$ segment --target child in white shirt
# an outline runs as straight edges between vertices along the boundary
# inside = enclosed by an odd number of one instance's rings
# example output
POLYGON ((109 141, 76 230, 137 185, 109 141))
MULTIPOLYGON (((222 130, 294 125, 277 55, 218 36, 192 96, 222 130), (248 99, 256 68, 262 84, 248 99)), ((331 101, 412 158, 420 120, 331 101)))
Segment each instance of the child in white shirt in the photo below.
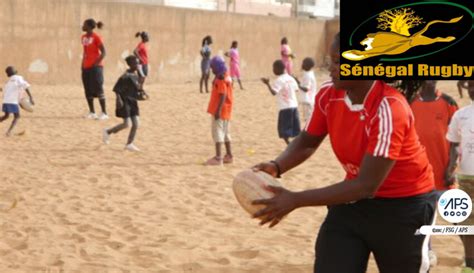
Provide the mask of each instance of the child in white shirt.
POLYGON ((301 131, 298 110, 298 103, 296 97, 296 92, 298 89, 298 85, 296 81, 293 77, 286 73, 285 69, 285 65, 282 60, 278 60, 273 63, 273 71, 278 77, 271 86, 269 78, 261 78, 262 82, 267 86, 272 95, 277 96, 277 100, 279 109, 278 128, 279 137, 283 139, 287 145, 290 143, 289 139, 298 136, 301 131))
POLYGON ((303 60, 302 64, 303 76, 301 82, 298 82, 300 91, 299 94, 299 103, 303 118, 303 122, 306 124, 311 117, 313 110, 314 105, 315 97, 317 93, 317 84, 314 72, 312 70, 315 65, 314 59, 308 57, 303 60))
POLYGON ((20 117, 20 113, 19 106, 20 101, 24 91, 29 97, 31 105, 35 105, 33 99, 29 90, 30 85, 22 76, 18 75, 16 70, 13 66, 8 66, 5 71, 9 79, 3 89, 4 92, 3 97, 2 111, 4 112, 4 116, 0 118, 0 122, 7 120, 12 113, 14 117, 12 123, 8 130, 6 134, 7 137, 10 136, 13 130, 17 124, 20 117))

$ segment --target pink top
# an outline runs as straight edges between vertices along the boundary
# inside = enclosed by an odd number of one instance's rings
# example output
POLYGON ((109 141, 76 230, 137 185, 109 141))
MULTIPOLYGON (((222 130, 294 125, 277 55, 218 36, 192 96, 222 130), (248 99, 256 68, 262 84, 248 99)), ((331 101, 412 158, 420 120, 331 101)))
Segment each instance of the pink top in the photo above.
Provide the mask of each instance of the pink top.
POLYGON ((281 52, 282 60, 285 65, 286 71, 288 74, 292 74, 292 60, 290 56, 288 55, 292 54, 291 48, 287 44, 283 44, 282 46, 281 44, 281 52))
POLYGON ((229 56, 230 54, 230 59, 231 65, 239 65, 240 61, 240 57, 239 54, 238 49, 235 48, 231 48, 230 51, 229 56))

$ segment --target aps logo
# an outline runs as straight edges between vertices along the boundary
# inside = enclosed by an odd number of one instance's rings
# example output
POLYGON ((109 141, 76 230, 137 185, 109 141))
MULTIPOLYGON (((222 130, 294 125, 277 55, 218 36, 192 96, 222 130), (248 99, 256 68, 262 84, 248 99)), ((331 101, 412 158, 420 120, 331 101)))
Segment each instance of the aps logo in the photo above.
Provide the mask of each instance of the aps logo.
POLYGON ((469 195, 465 192, 461 190, 457 189, 453 189, 447 191, 442 194, 438 202, 438 209, 440 214, 443 219, 451 223, 458 223, 462 222, 468 218, 472 212, 472 207, 473 205, 472 200, 469 195))

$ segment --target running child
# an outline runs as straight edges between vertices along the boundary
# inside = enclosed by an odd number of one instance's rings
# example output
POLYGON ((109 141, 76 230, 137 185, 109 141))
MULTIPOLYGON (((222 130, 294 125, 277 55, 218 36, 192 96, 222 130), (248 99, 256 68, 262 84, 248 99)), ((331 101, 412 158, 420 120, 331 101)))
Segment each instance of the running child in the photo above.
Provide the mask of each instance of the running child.
POLYGON ((296 92, 298 89, 298 85, 295 79, 285 72, 285 65, 282 60, 278 60, 273 63, 273 71, 278 77, 271 86, 269 78, 261 78, 262 82, 267 86, 272 95, 277 96, 277 100, 279 109, 278 124, 278 129, 279 137, 283 139, 287 145, 291 141, 288 139, 298 136, 301 130, 298 109, 298 104, 296 96, 296 92))
POLYGON ((238 49, 238 43, 237 41, 233 41, 231 45, 230 51, 225 53, 225 57, 226 56, 230 58, 230 75, 234 84, 235 80, 236 81, 238 82, 241 90, 244 90, 240 78, 240 57, 238 49))
POLYGON ((20 117, 20 112, 19 105, 20 99, 25 91, 29 98, 32 105, 34 105, 34 101, 32 96, 29 90, 30 85, 22 76, 18 75, 16 70, 13 66, 8 66, 5 71, 9 79, 3 89, 4 92, 2 109, 4 113, 4 117, 0 117, 0 122, 7 120, 12 113, 14 115, 13 120, 6 134, 7 137, 11 135, 13 130, 17 124, 20 117))
POLYGON ((139 76, 137 73, 139 61, 135 56, 131 55, 125 59, 129 68, 118 80, 113 89, 116 94, 116 116, 124 119, 122 123, 112 128, 103 130, 103 141, 105 144, 109 144, 110 135, 118 132, 131 126, 131 128, 125 149, 132 151, 139 151, 138 147, 133 144, 139 124, 139 109, 138 105, 139 91, 141 90, 141 86, 139 82, 139 76))
POLYGON ((215 143, 216 155, 208 160, 205 164, 208 165, 219 165, 231 163, 233 162, 233 157, 231 149, 230 122, 233 103, 233 96, 232 81, 228 74, 224 59, 218 56, 211 59, 210 66, 212 71, 215 76, 212 86, 212 90, 207 112, 211 114, 212 126, 212 136, 215 143), (226 153, 223 158, 221 150, 223 142, 225 145, 226 153))

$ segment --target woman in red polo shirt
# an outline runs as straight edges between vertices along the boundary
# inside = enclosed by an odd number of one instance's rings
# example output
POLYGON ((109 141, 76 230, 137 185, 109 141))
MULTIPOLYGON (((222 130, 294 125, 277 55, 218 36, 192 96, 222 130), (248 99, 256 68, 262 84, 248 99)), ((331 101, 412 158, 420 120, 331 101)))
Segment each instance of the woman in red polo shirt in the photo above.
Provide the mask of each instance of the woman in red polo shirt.
POLYGON ((431 224, 434 216, 436 197, 433 191, 434 187, 433 172, 424 150, 420 144, 415 129, 413 115, 406 100, 400 92, 381 81, 362 80, 358 81, 339 81, 339 35, 337 35, 331 50, 331 82, 323 84, 316 98, 313 115, 304 132, 300 134, 276 160, 257 165, 253 169, 264 171, 276 177, 304 162, 314 153, 325 138, 329 135, 333 150, 346 172, 345 180, 327 187, 297 192, 292 192, 283 188, 270 188, 277 194, 274 198, 256 201, 255 204, 265 204, 266 208, 256 213, 255 217, 265 216, 261 224, 270 223, 270 227, 275 226, 286 215, 297 208, 308 206, 328 206, 328 214, 320 229, 316 245, 316 256, 314 268, 316 273, 353 272, 365 272, 370 253, 373 253, 380 271, 386 273, 412 273, 427 272, 429 268, 427 236, 414 234, 423 225, 431 224))
POLYGON ((103 87, 104 78, 103 75, 103 64, 102 62, 106 54, 105 48, 101 37, 93 31, 96 27, 101 29, 103 25, 102 22, 97 22, 93 19, 88 19, 83 22, 82 30, 87 33, 81 36, 81 41, 83 46, 82 79, 89 109, 89 113, 86 118, 103 120, 108 119, 106 108, 106 102, 103 87), (96 115, 93 102, 94 98, 98 98, 101 106, 102 114, 99 116, 96 115))

